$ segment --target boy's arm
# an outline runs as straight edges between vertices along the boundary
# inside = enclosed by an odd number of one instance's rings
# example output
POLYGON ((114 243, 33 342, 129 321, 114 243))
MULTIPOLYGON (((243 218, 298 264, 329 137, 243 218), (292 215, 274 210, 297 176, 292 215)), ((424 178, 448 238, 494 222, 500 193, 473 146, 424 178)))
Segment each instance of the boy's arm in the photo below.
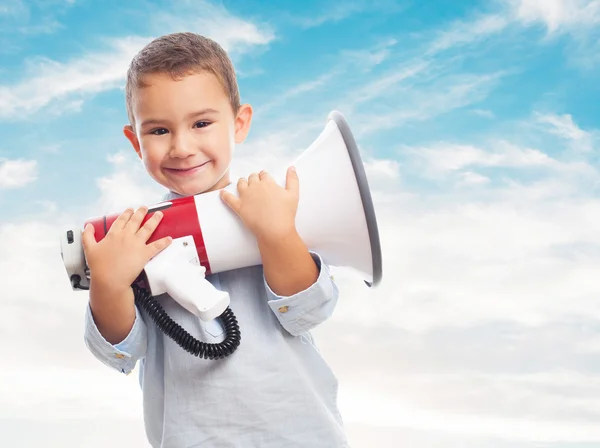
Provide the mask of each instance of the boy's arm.
POLYGON ((94 288, 93 280, 90 291, 90 300, 86 308, 84 338, 85 344, 93 355, 102 362, 122 373, 129 374, 135 366, 138 360, 145 356, 147 347, 147 329, 140 312, 133 302, 133 289, 129 288, 121 293, 112 293, 109 289, 94 288))
POLYGON ((338 297, 338 291, 323 261, 319 255, 308 250, 298 234, 295 223, 299 199, 299 180, 295 168, 289 166, 286 177, 286 185, 284 189, 265 171, 251 174, 248 179, 240 178, 237 185, 239 198, 224 189, 220 193, 222 199, 240 218, 244 224, 256 237, 263 265, 265 286, 269 299, 269 304, 282 325, 291 334, 297 336, 315 327, 331 316, 338 297))
POLYGON ((145 356, 147 347, 147 328, 135 304, 134 295, 131 285, 148 262, 171 243, 171 237, 163 237, 151 243, 147 242, 164 215, 158 210, 144 223, 142 222, 148 213, 148 207, 142 206, 135 210, 128 208, 115 220, 107 234, 100 242, 96 241, 94 226, 88 223, 82 234, 82 242, 91 275, 89 302, 86 312, 85 343, 94 356, 107 365, 127 374, 131 372, 139 359, 145 356))
POLYGON ((269 299, 268 304, 282 325, 290 334, 297 336, 314 328, 322 323, 332 315, 338 299, 338 290, 330 274, 328 266, 324 263, 319 254, 309 251, 304 243, 296 232, 292 232, 287 237, 274 240, 259 240, 259 246, 263 264, 265 285, 269 299))

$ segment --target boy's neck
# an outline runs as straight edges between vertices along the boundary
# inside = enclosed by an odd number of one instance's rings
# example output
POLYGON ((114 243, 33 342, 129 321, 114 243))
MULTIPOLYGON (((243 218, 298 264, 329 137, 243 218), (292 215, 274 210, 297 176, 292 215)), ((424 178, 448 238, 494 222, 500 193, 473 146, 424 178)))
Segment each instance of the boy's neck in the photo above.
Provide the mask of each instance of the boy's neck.
MULTIPOLYGON (((187 195, 182 195, 171 190, 169 190, 164 196, 162 200, 165 201, 167 201, 173 199, 181 198, 186 196, 187 195)), ((231 181, 230 183, 226 185, 229 186, 231 185, 231 181)))
POLYGON ((163 201, 166 201, 170 200, 184 197, 184 195, 179 194, 170 190, 163 196, 163 201))

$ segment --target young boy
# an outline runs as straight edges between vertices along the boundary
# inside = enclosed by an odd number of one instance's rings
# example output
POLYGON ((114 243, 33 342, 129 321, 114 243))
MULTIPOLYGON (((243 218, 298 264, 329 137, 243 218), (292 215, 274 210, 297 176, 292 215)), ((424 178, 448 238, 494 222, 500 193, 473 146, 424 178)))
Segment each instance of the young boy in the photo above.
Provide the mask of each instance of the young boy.
MULTIPOLYGON (((309 331, 330 317, 338 299, 337 289, 321 256, 307 249, 294 228, 299 180, 293 169, 288 170, 286 187, 278 186, 266 171, 237 181, 239 197, 224 192, 220 195, 258 239, 263 265, 207 276, 208 280, 219 289, 227 291, 242 333, 241 345, 231 356, 218 360, 207 360, 190 355, 160 331, 135 303, 131 284, 152 257, 171 244, 168 238, 146 244, 162 217, 158 211, 141 227, 148 208, 127 209, 112 226, 106 238, 96 243, 91 225, 83 231, 83 243, 91 274, 90 298, 86 316, 85 341, 95 358, 126 375, 139 363, 146 432, 151 446, 169 448, 202 447, 325 447, 348 447, 337 405, 337 380, 315 347, 309 331)), ((240 103, 234 68, 224 50, 214 41, 192 33, 178 33, 160 37, 146 46, 132 61, 127 75, 126 102, 130 124, 123 130, 151 177, 170 191, 164 199, 197 194, 226 187, 231 183, 229 169, 234 145, 243 142, 248 133, 252 116, 252 106, 240 103)), ((165 294, 159 301, 169 316, 198 340, 213 344, 224 340, 224 330, 218 319, 205 324, 165 294)))

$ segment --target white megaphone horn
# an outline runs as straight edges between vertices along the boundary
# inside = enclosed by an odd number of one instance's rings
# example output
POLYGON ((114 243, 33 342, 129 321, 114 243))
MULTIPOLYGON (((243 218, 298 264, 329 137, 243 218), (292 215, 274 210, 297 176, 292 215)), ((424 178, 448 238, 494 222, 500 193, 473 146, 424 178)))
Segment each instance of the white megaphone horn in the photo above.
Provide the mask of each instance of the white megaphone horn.
MULTIPOLYGON (((382 278, 382 255, 377 220, 365 171, 356 142, 348 125, 341 113, 333 111, 328 115, 325 127, 318 137, 294 162, 300 180, 299 201, 296 217, 296 229, 308 248, 320 254, 327 265, 351 268, 359 273, 370 288, 379 284, 382 278)), ((189 310, 205 321, 221 315, 229 305, 229 295, 209 287, 204 275, 263 264, 256 240, 233 211, 222 201, 217 190, 205 193, 161 202, 149 207, 147 219, 158 210, 163 211, 163 217, 148 243, 166 236, 174 238, 172 244, 156 256, 146 265, 143 273, 151 296, 167 293, 189 310)), ((81 242, 81 230, 70 229, 61 234, 61 254, 73 289, 89 289, 90 276, 81 242)), ((95 227, 95 237, 98 242, 104 237, 119 213, 87 220, 95 227)), ((279 185, 285 186, 285 172, 275 177, 279 185)), ((237 186, 231 185, 226 189, 237 195, 237 186)))

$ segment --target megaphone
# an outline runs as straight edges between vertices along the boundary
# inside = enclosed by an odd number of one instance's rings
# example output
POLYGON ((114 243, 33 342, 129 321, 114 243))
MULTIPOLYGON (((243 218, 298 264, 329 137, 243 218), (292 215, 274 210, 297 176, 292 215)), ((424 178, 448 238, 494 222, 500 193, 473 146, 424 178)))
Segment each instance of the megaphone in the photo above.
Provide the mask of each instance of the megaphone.
MULTIPOLYGON (((229 308, 229 295, 225 292, 217 290, 205 279, 206 275, 262 264, 256 239, 235 214, 221 199, 218 190, 156 203, 148 209, 147 220, 159 209, 164 215, 148 243, 169 235, 173 238, 171 245, 162 251, 147 264, 136 282, 136 302, 148 311, 157 325, 174 339, 181 337, 178 343, 188 351, 198 346, 199 341, 189 342, 190 336, 167 317, 153 297, 166 293, 204 321, 221 316, 233 339, 224 341, 225 346, 206 348, 217 344, 206 344, 202 350, 195 349, 196 353, 210 358, 227 356, 239 345, 239 331, 235 317, 229 308), (141 288, 139 281, 144 281, 146 292, 141 288)), ((296 216, 296 229, 308 248, 318 253, 328 265, 351 268, 360 274, 368 287, 378 286, 382 278, 382 254, 377 220, 364 166, 354 136, 341 112, 333 111, 328 115, 325 127, 317 138, 293 163, 300 179, 299 200, 296 216)), ((81 230, 68 229, 61 236, 61 255, 73 289, 89 289, 90 274, 81 242, 81 230)), ((120 212, 87 220, 95 227, 95 237, 98 242, 105 236, 120 212)), ((285 186, 285 173, 274 176, 279 185, 285 186)), ((231 185, 225 188, 237 196, 236 185, 231 185)))

